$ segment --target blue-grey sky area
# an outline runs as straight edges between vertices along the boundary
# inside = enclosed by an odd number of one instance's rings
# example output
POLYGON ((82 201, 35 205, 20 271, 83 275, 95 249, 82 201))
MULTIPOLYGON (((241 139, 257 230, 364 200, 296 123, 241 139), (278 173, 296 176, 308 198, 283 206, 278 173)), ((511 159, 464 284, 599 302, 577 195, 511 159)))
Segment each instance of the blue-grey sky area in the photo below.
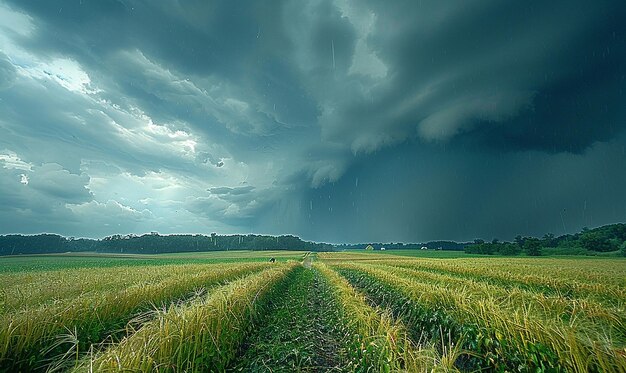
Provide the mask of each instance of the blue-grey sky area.
POLYGON ((0 0, 0 233, 53 232, 71 236, 99 237, 117 233, 242 233, 295 234, 310 240, 340 242, 510 239, 516 235, 562 234, 626 219, 626 1, 518 1, 384 1, 380 0, 278 1, 0 0))

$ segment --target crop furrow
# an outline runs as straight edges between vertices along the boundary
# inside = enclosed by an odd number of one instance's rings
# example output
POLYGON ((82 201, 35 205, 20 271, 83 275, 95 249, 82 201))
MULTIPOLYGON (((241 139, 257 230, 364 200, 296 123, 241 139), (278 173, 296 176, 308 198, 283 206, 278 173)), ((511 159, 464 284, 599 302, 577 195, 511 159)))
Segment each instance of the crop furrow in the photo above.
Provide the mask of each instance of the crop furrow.
POLYGON ((329 293, 331 290, 329 285, 316 269, 308 269, 300 267, 293 272, 288 288, 269 305, 267 316, 259 323, 261 327, 242 345, 237 360, 237 364, 229 369, 230 371, 251 372, 282 371, 298 371, 317 372, 340 371, 340 354, 341 324, 338 313, 338 308, 329 293))

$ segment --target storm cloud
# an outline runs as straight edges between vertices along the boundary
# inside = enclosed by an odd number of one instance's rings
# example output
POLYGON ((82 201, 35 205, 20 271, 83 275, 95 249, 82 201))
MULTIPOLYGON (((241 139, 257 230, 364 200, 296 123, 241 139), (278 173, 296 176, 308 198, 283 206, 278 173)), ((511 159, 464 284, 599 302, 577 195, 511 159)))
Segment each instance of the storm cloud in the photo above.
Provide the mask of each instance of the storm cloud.
POLYGON ((435 239, 510 238, 517 234, 563 233, 626 219, 625 177, 626 78, 626 6, 618 1, 529 1, 514 3, 487 0, 470 2, 440 1, 274 1, 270 2, 97 0, 67 1, 2 0, 0 4, 0 181, 0 233, 52 231, 70 235, 99 236, 116 233, 162 232, 289 233, 320 241, 417 241, 435 239))

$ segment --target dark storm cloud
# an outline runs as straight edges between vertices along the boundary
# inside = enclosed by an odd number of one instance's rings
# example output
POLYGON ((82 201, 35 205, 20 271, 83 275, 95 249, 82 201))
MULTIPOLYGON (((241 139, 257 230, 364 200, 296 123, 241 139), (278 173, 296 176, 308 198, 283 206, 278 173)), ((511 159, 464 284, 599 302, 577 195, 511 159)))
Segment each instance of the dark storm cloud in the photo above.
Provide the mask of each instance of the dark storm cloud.
POLYGON ((267 190, 251 193, 254 188, 248 187, 235 188, 223 187, 211 188, 209 196, 186 199, 185 208, 194 213, 203 216, 214 219, 217 217, 221 221, 230 224, 242 227, 247 227, 251 225, 257 225, 258 220, 265 214, 269 207, 265 202, 268 198, 275 199, 271 195, 277 193, 267 190))
POLYGON ((626 55, 626 33, 622 21, 626 15, 626 6, 619 2, 601 1, 595 3, 563 1, 546 3, 536 1, 515 3, 487 1, 466 3, 408 1, 404 2, 369 2, 377 17, 376 30, 367 40, 388 68, 388 79, 377 88, 374 101, 352 96, 341 109, 341 114, 328 125, 328 135, 332 138, 352 137, 354 150, 370 151, 390 143, 398 143, 415 135, 428 140, 445 140, 455 136, 485 136, 485 143, 505 149, 536 149, 550 151, 582 151, 596 140, 606 141, 624 128, 624 62, 626 55))
MULTIPOLYGON (((620 22, 626 14, 622 5, 611 1, 576 5, 562 1, 545 6, 541 1, 510 4, 487 1, 468 4, 402 2, 393 4, 369 2, 369 11, 377 16, 372 32, 364 36, 373 53, 387 65, 387 80, 373 84, 348 74, 357 37, 354 25, 330 1, 298 8, 292 3, 274 2, 271 7, 239 3, 146 3, 129 1, 86 2, 81 7, 73 3, 27 2, 15 3, 46 22, 33 43, 52 54, 66 53, 112 77, 122 91, 163 118, 182 118, 199 127, 208 121, 223 122, 237 133, 276 132, 281 123, 311 125, 315 119, 315 98, 323 108, 326 94, 333 103, 333 114, 322 117, 322 130, 328 140, 346 142, 355 151, 371 151, 383 146, 391 146, 416 136, 429 140, 445 140, 460 134, 475 135, 502 148, 581 152, 596 140, 607 141, 623 128, 623 100, 625 35, 620 22), (135 50, 182 76, 196 78, 208 74, 220 76, 238 87, 240 97, 229 103, 241 111, 238 119, 225 117, 180 88, 172 92, 171 80, 159 80, 148 67, 136 61, 120 59, 120 51, 135 50), (364 96, 363 87, 372 92, 364 96)), ((227 90, 218 92, 222 97, 233 93, 227 90)), ((212 106, 229 106, 222 100, 212 106)), ((211 132, 220 130, 209 124, 211 132)))
POLYGON ((24 162, 15 156, 0 156, 0 207, 0 216, 3 232, 10 232, 31 233, 49 229, 67 234, 74 234, 71 227, 76 228, 78 222, 66 207, 66 201, 77 203, 91 201, 92 196, 85 187, 87 180, 86 175, 76 175, 64 170, 57 164, 44 164, 40 166, 34 166, 24 162))
POLYGON ((199 1, 189 2, 185 5, 170 1, 155 3, 136 1, 107 0, 103 1, 85 1, 79 4, 72 0, 56 2, 20 1, 13 4, 46 23, 40 30, 41 38, 32 42, 50 53, 68 53, 87 59, 92 58, 95 65, 97 57, 120 50, 131 49, 138 45, 181 69, 190 72, 210 72, 221 66, 223 70, 242 62, 240 52, 251 48, 257 29, 257 23, 253 18, 253 9, 242 3, 238 5, 232 2, 210 3, 199 1), (55 31, 57 35, 49 35, 47 31, 55 31), (217 36, 222 34, 229 36, 225 39, 217 36), (237 42, 240 47, 229 42, 237 42))
POLYGON ((58 231, 91 234, 76 222, 94 221, 91 235, 158 230, 164 232, 204 230, 227 232, 256 231, 297 234, 320 240, 410 240, 488 236, 565 231, 626 218, 619 191, 625 184, 621 177, 609 177, 624 165, 626 27, 626 5, 618 1, 528 1, 515 3, 486 0, 467 2, 431 1, 212 1, 67 0, 63 1, 8 0, 0 3, 0 88, 0 166, 8 192, 0 200, 4 211, 20 212, 23 225, 31 219, 34 231, 50 229, 45 221, 56 214, 58 231), (585 217, 578 211, 585 200, 585 217))
POLYGON ((343 241, 348 237, 355 241, 386 242, 447 239, 469 241, 475 238, 510 240, 519 234, 541 236, 549 231, 558 235, 578 231, 585 227, 593 227, 626 219, 626 196, 620 191, 626 189, 626 135, 611 142, 593 145, 584 155, 567 153, 556 155, 537 151, 523 152, 509 152, 495 156, 491 153, 478 153, 469 148, 452 149, 436 145, 423 146, 418 149, 406 144, 365 157, 348 171, 340 181, 309 191, 303 199, 300 206, 303 212, 301 223, 311 227, 309 237, 316 240, 343 241))

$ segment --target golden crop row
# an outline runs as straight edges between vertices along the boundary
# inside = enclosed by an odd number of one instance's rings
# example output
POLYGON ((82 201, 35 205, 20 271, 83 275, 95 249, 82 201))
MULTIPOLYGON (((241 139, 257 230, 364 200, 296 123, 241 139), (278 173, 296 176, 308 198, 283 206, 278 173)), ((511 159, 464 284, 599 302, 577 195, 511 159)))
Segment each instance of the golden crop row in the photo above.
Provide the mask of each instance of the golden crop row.
POLYGON ((613 298, 624 299, 626 295, 626 277, 620 277, 620 273, 626 276, 626 271, 621 270, 620 261, 608 263, 604 273, 593 272, 590 268, 586 272, 580 268, 574 271, 564 263, 560 263, 556 260, 551 260, 552 266, 546 264, 540 267, 523 265, 527 260, 536 260, 543 261, 547 259, 524 259, 520 264, 519 259, 504 261, 494 258, 491 263, 483 261, 479 262, 466 259, 449 261, 433 260, 426 261, 420 260, 403 260, 393 261, 394 265, 413 267, 423 269, 444 271, 450 273, 502 281, 509 283, 513 282, 530 286, 543 287, 556 292, 561 292, 574 295, 599 295, 613 298))
POLYGON ((56 304, 66 301, 72 303, 78 297, 88 297, 104 292, 113 292, 132 287, 140 287, 158 283, 169 278, 202 272, 209 268, 221 268, 222 264, 188 264, 184 265, 136 266, 122 266, 107 268, 87 268, 0 274, 0 295, 2 299, 2 307, 0 307, 0 314, 56 304))
POLYGON ((76 371, 124 371, 145 372, 158 371, 162 372, 175 371, 222 371, 234 357, 238 347, 256 315, 263 311, 257 306, 295 266, 293 262, 289 264, 279 264, 274 268, 257 273, 223 286, 210 293, 205 299, 168 310, 160 314, 153 320, 145 324, 135 333, 90 359, 85 361, 76 371))
MULTIPOLYGON (((497 339, 509 347, 501 351, 532 351, 539 345, 546 346, 557 355, 560 365, 571 371, 584 372, 591 370, 612 371, 626 371, 626 359, 624 355, 623 341, 612 340, 607 331, 598 328, 593 317, 578 319, 574 316, 571 323, 564 323, 557 313, 535 312, 535 308, 542 305, 530 301, 525 305, 515 299, 515 293, 504 297, 496 291, 477 290, 470 282, 465 286, 458 284, 447 286, 419 281, 416 277, 390 267, 361 263, 359 264, 336 264, 336 268, 351 269, 363 273, 381 283, 391 287, 421 308, 444 311, 460 324, 477 325, 484 330, 493 331, 497 339)), ((623 325, 617 327, 623 331, 623 325)))
MULTIPOLYGON (((8 313, 0 317, 0 368, 12 368, 26 366, 28 370, 35 367, 44 359, 61 351, 66 347, 61 341, 69 334, 74 335, 76 349, 86 349, 91 344, 100 342, 113 329, 123 328, 126 323, 139 312, 147 310, 154 306, 163 305, 189 295, 194 290, 218 284, 269 267, 268 263, 235 264, 184 266, 170 269, 172 276, 164 276, 163 281, 155 281, 153 276, 142 277, 147 272, 130 272, 125 275, 138 282, 132 286, 122 289, 92 293, 77 297, 73 300, 23 309, 17 312, 8 313)), ((105 276, 101 281, 106 281, 109 276, 105 276)), ((80 278, 73 281, 80 282, 80 278)))
POLYGON ((501 300, 501 303, 514 308, 527 307, 538 317, 558 319, 578 328, 584 330, 589 327, 594 327, 587 333, 601 332, 603 334, 612 329, 626 336, 626 305, 622 303, 616 306, 612 306, 604 304, 591 297, 578 298, 568 297, 558 293, 547 295, 543 293, 517 287, 505 286, 501 283, 495 284, 486 283, 474 278, 463 278, 416 268, 412 266, 397 266, 389 264, 368 264, 373 268, 389 271, 397 275, 414 280, 419 282, 452 289, 461 287, 470 289, 474 295, 479 297, 486 296, 501 300))
POLYGON ((423 263, 429 266, 443 269, 450 268, 468 268, 500 270, 516 274, 533 274, 537 275, 556 274, 561 278, 593 283, 607 283, 626 287, 626 260, 618 258, 578 258, 574 259, 549 257, 479 257, 447 259, 403 256, 388 254, 378 254, 354 252, 329 252, 318 254, 319 258, 325 261, 365 261, 369 262, 412 261, 423 263))
POLYGON ((619 259, 577 259, 543 258, 471 258, 455 259, 411 258, 392 255, 378 255, 355 253, 325 253, 318 256, 328 263, 356 262, 385 264, 438 272, 466 277, 473 277, 481 281, 500 282, 508 284, 529 287, 535 287, 541 291, 562 293, 568 296, 594 297, 598 300, 604 302, 623 303, 626 298, 626 261, 619 259))

